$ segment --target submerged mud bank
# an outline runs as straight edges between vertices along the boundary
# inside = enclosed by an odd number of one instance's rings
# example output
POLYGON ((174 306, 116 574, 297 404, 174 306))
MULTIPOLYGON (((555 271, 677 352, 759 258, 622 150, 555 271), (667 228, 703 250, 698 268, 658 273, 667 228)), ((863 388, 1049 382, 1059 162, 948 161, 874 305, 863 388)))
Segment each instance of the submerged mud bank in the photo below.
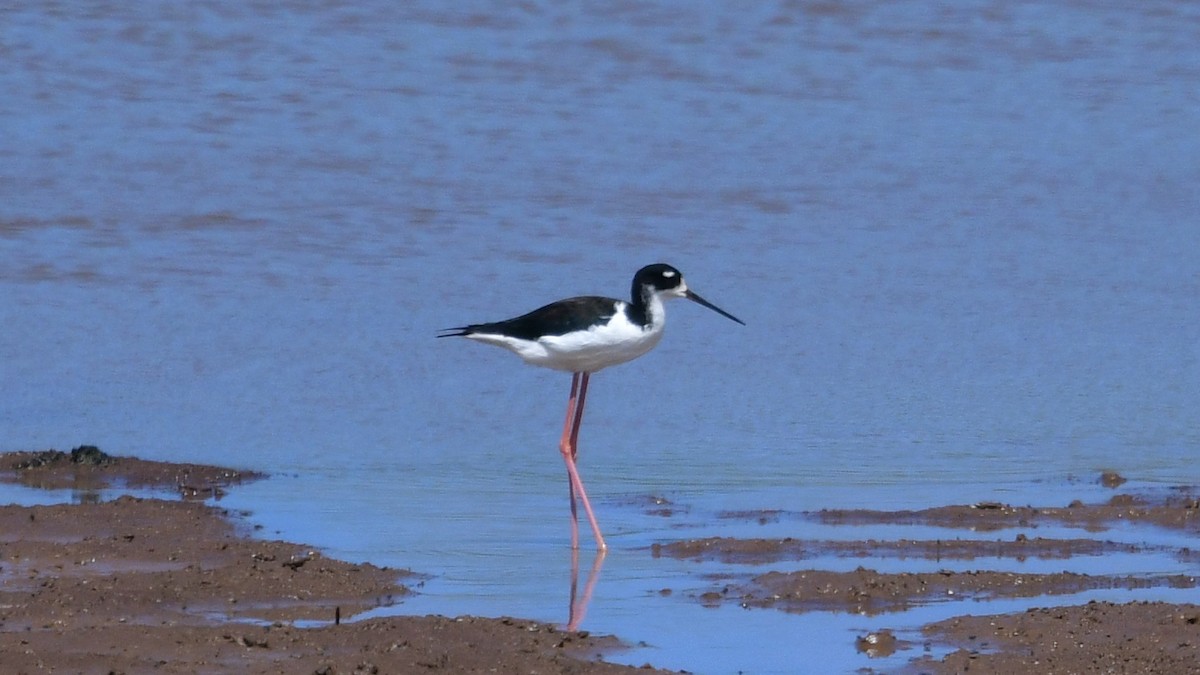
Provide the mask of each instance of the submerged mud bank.
MULTIPOLYGON (((1197 558, 1186 534, 1200 534, 1200 501, 1193 487, 1176 487, 1152 491, 1119 493, 1098 504, 1067 498, 1062 506, 1018 506, 987 502, 898 511, 843 509, 794 514, 777 511, 731 513, 724 516, 764 524, 792 516, 834 526, 874 526, 926 526, 943 529, 946 536, 933 539, 832 539, 828 540, 709 538, 676 541, 653 546, 650 554, 723 565, 722 571, 708 574, 709 584, 690 593, 700 603, 797 612, 834 611, 872 617, 880 629, 858 636, 855 647, 874 658, 910 652, 905 672, 956 673, 1065 672, 1192 673, 1200 661, 1200 606, 1185 603, 1145 602, 1097 602, 1056 607, 1059 596, 1104 589, 1189 589, 1197 587, 1197 577, 1189 573, 1108 573, 1103 563, 1090 563, 1091 574, 1068 570, 1073 560, 1118 555, 1129 561, 1152 557, 1177 560, 1184 569, 1197 558), (963 604, 963 616, 923 626, 889 625, 888 616, 923 604, 1029 597, 1045 606, 1018 613, 989 615, 974 603, 963 604), (1021 570, 1020 565, 1032 560, 1062 562, 1063 571, 1039 572, 1021 570), (1084 536, 1040 536, 1039 528, 1082 532, 1084 536), (832 561, 863 561, 853 569, 825 569, 832 561), (898 639, 897 634, 911 634, 916 628, 920 638, 898 639), (886 560, 890 569, 882 572, 871 568, 886 560), (1164 538, 1157 535, 1165 531, 1186 535, 1164 538), (946 655, 941 659, 929 655, 930 650, 946 655), (911 563, 912 570, 895 570, 911 563)), ((1126 482, 1115 474, 1104 474, 1101 484, 1116 489, 1126 482)))

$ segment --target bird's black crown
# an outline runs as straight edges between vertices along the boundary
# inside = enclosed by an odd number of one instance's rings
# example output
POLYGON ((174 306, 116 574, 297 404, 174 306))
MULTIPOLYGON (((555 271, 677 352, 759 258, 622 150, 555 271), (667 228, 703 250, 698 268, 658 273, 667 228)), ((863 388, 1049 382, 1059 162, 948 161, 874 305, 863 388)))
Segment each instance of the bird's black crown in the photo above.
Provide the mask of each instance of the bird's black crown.
POLYGON ((657 291, 675 288, 683 283, 683 275, 679 270, 670 265, 663 263, 655 263, 641 268, 635 275, 633 282, 633 297, 639 296, 642 288, 648 286, 657 291))

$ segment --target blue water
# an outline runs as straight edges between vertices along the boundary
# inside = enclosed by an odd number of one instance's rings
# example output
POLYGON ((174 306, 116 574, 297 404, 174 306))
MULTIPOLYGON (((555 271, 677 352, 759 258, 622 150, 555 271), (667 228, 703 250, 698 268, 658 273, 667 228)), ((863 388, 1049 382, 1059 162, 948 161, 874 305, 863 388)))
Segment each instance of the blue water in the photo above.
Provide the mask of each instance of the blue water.
POLYGON ((1062 505, 1079 496, 1104 497, 1089 481, 1108 468, 1146 485, 1200 482, 1200 325, 1194 305, 1200 294, 1200 8, 1191 3, 910 2, 764 3, 751 8, 665 1, 574 6, 474 3, 98 3, 85 10, 17 1, 0 14, 0 449, 67 448, 87 441, 113 453, 240 466, 279 474, 227 497, 273 536, 308 542, 345 558, 409 567, 433 576, 403 611, 566 619, 570 576, 565 475, 556 448, 569 382, 563 374, 529 368, 499 349, 431 337, 442 327, 510 317, 569 294, 623 295, 636 268, 661 259, 683 269, 692 288, 747 322, 744 328, 687 302, 669 305, 669 334, 651 355, 594 377, 581 442, 581 468, 611 546, 584 627, 652 645, 629 660, 705 672, 786 672, 817 649, 832 667, 873 665, 852 651, 855 621, 700 608, 685 596, 707 567, 650 558, 650 543, 728 530, 714 515, 724 509, 904 508, 988 499, 1062 505), (648 516, 640 503, 661 495, 691 511, 682 517, 648 516))

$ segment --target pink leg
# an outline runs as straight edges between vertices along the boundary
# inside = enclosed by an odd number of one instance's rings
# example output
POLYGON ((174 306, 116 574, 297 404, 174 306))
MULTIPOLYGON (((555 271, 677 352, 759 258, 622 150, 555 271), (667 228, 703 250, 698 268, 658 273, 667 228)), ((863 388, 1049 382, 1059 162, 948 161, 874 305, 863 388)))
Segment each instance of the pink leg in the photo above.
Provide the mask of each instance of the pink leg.
POLYGON ((573 551, 578 549, 578 528, 575 489, 576 476, 572 472, 571 442, 572 422, 575 417, 575 411, 577 403, 577 395, 580 373, 573 373, 573 377, 564 426, 563 434, 560 440, 560 450, 563 454, 567 464, 568 482, 571 517, 571 543, 573 551))
POLYGON ((574 373, 563 435, 560 441, 560 449, 567 467, 569 479, 572 508, 572 548, 578 548, 577 520, 574 499, 576 492, 583 505, 596 539, 598 549, 603 550, 607 548, 592 510, 576 466, 577 441, 589 377, 589 373, 574 373))
POLYGON ((585 372, 580 374, 581 375, 578 398, 574 415, 574 419, 570 441, 570 445, 572 449, 572 459, 576 459, 578 451, 578 438, 580 429, 590 376, 590 374, 585 372))
MULTIPOLYGON (((572 390, 572 397, 575 396, 578 381, 578 396, 575 400, 573 413, 568 409, 568 421, 573 417, 570 428, 569 441, 572 463, 576 460, 578 449, 578 437, 590 374, 584 373, 573 373, 572 390)), ((568 469, 568 481, 572 523, 572 549, 578 549, 577 507, 575 493, 575 486, 568 469)), ((564 428, 564 437, 567 433, 564 428)))
MULTIPOLYGON (((585 373, 573 373, 572 392, 573 397, 576 390, 576 384, 578 380, 578 397, 575 398, 573 415, 568 410, 568 419, 573 418, 569 440, 572 464, 576 461, 578 450, 578 438, 590 375, 585 373)), ((578 536, 577 509, 575 493, 575 486, 568 471, 568 481, 572 523, 572 549, 578 549, 578 536)), ((589 517, 595 522, 589 507, 589 517)), ((582 483, 580 479, 580 490, 582 493, 582 483)))

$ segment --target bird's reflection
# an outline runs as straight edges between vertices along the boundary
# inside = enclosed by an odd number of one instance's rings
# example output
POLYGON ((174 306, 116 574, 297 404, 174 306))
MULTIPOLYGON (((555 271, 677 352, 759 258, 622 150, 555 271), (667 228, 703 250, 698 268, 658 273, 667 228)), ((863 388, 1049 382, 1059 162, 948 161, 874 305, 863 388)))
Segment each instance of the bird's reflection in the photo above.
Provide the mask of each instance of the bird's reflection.
POLYGON ((571 577, 569 614, 566 629, 573 631, 578 630, 584 618, 602 567, 606 554, 604 549, 598 550, 595 556, 581 595, 578 595, 579 567, 579 548, 573 548, 571 552, 571 577))

